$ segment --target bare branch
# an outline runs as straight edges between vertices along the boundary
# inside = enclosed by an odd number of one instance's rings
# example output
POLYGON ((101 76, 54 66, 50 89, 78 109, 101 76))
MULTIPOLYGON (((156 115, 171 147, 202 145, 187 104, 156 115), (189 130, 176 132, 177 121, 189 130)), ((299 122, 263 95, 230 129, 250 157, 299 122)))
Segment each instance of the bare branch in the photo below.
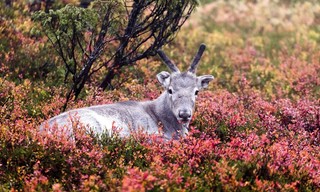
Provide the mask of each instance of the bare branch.
POLYGON ((67 102, 71 98, 73 93, 76 99, 85 84, 93 74, 105 67, 107 71, 105 76, 99 87, 103 88, 112 87, 111 82, 113 78, 121 72, 121 68, 129 65, 133 65, 137 61, 157 54, 158 53, 172 71, 179 71, 176 67, 165 55, 162 51, 158 51, 162 46, 172 41, 179 30, 194 9, 197 4, 196 0, 181 0, 177 1, 165 0, 119 0, 115 1, 96 1, 93 6, 85 9, 69 5, 57 11, 52 11, 48 13, 40 13, 37 18, 42 24, 57 52, 61 57, 66 69, 65 80, 68 80, 67 76, 72 75, 72 91, 67 94, 67 102), (102 55, 107 61, 101 61, 102 55), (89 38, 85 33, 91 32, 89 38))

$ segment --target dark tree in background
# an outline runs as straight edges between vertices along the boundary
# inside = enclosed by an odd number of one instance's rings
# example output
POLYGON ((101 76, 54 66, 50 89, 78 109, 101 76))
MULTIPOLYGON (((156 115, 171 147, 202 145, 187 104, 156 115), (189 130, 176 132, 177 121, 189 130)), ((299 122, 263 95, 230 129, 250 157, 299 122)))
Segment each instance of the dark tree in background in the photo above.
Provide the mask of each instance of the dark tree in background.
POLYGON ((99 85, 101 89, 112 88, 112 80, 120 73, 120 69, 127 66, 132 65, 137 61, 156 54, 156 51, 164 45, 173 40, 176 34, 198 4, 196 0, 136 0, 132 1, 128 0, 108 0, 106 1, 98 1, 92 2, 88 8, 84 8, 68 5, 60 10, 45 12, 39 12, 34 15, 34 19, 40 22, 44 31, 56 50, 63 62, 66 70, 65 77, 65 82, 72 84, 70 91, 67 95, 67 103, 73 96, 78 97, 86 82, 91 78, 93 74, 102 69, 106 69, 106 73, 99 85))

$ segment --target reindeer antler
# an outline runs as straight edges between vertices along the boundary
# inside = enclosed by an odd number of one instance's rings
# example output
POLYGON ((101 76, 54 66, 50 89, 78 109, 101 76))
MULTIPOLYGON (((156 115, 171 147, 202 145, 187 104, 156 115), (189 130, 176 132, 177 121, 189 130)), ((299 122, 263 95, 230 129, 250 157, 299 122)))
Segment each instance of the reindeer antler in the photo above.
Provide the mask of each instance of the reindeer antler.
POLYGON ((174 72, 180 72, 176 65, 173 63, 171 61, 162 50, 158 50, 157 52, 160 57, 171 71, 174 72))
POLYGON ((201 58, 206 47, 206 45, 205 44, 201 44, 197 53, 192 62, 188 71, 192 73, 196 73, 197 66, 201 58))

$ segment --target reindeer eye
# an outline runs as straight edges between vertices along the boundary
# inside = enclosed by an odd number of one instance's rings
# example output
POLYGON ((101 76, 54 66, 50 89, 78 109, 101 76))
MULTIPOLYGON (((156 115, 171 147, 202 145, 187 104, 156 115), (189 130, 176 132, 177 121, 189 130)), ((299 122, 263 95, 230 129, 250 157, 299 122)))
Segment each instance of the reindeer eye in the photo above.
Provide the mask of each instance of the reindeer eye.
POLYGON ((200 91, 196 90, 195 93, 195 95, 198 95, 198 92, 200 91))
POLYGON ((173 93, 172 89, 168 89, 168 93, 171 94, 173 93))

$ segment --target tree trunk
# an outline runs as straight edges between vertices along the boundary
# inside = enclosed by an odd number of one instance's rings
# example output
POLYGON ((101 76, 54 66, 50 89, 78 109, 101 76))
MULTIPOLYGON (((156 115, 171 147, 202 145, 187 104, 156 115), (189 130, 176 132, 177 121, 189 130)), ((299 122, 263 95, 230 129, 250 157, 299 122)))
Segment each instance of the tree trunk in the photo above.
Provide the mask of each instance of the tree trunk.
POLYGON ((113 87, 111 83, 112 79, 114 78, 116 74, 115 69, 110 69, 109 71, 102 82, 99 87, 103 90, 108 89, 113 89, 113 87))

